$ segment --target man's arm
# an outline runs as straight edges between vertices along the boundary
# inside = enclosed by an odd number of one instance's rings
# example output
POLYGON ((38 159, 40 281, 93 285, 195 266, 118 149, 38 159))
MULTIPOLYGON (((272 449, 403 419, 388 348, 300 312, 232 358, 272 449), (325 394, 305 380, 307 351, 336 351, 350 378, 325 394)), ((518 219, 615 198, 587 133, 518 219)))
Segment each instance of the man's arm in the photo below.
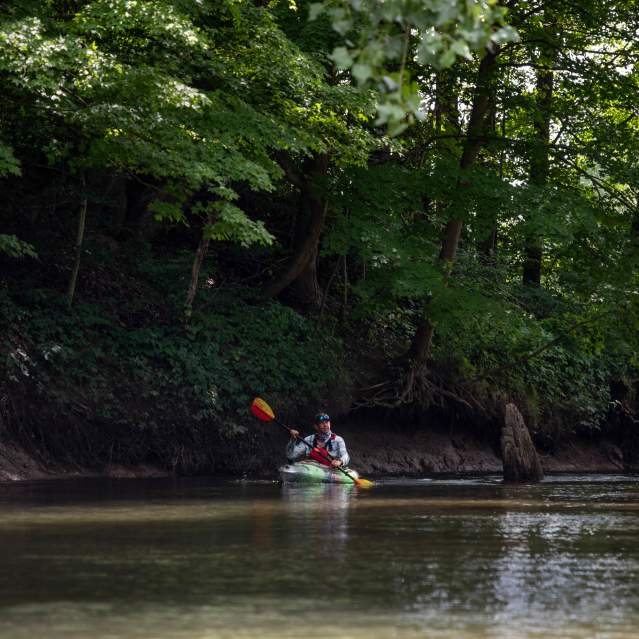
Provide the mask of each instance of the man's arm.
POLYGON ((344 439, 337 435, 335 442, 337 445, 337 453, 334 458, 341 460, 343 466, 347 466, 350 460, 349 456, 344 439))
MULTIPOLYGON (((296 430, 291 432, 298 437, 291 437, 286 447, 286 455, 288 460, 292 462, 297 461, 305 456, 310 448, 299 438, 299 434, 296 430)), ((309 438, 305 438, 306 441, 309 438)))

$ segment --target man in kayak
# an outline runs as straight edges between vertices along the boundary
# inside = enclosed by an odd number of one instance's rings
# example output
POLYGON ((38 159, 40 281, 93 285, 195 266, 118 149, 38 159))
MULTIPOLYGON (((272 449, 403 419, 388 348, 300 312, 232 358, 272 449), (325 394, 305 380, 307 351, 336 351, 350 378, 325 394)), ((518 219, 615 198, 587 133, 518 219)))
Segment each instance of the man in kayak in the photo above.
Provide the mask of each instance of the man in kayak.
POLYGON ((307 436, 302 441, 298 430, 290 429, 291 438, 288 443, 286 449, 287 458, 291 463, 304 458, 313 460, 327 466, 340 466, 345 467, 348 463, 350 458, 343 438, 331 432, 331 424, 329 415, 325 413, 319 413, 315 416, 314 423, 315 434, 307 436))

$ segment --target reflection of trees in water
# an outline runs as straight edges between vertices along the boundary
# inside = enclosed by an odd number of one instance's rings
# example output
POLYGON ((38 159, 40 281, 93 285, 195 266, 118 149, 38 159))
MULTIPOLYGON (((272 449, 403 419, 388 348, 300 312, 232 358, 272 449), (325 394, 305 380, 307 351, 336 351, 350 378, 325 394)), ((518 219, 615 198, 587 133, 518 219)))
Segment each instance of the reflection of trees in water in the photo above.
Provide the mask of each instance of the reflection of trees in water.
MULTIPOLYGON (((274 572, 284 567, 291 579, 290 592, 333 602, 355 594, 369 608, 400 612, 403 620, 424 627, 424 636, 484 636, 487 627, 493 639, 533 636, 594 636, 606 626, 627 637, 637 636, 630 626, 639 618, 639 542, 637 512, 609 508, 599 499, 611 487, 545 487, 542 500, 536 487, 499 488, 494 505, 479 499, 476 507, 465 496, 456 506, 454 491, 451 498, 418 500, 387 499, 373 492, 358 496, 355 488, 341 485, 283 485, 280 499, 270 501, 274 550, 281 549, 274 572), (458 634, 450 630, 452 624, 460 630, 458 634)), ((271 558, 261 557, 270 567, 271 558)))
POLYGON ((254 547, 262 551, 271 549, 278 542, 274 540, 273 531, 273 503, 256 501, 252 505, 251 509, 253 524, 253 541, 254 547))
POLYGON ((418 622, 437 625, 440 616, 448 613, 466 615, 483 610, 491 604, 492 583, 495 577, 494 561, 501 551, 500 539, 496 533, 493 521, 490 517, 452 513, 436 510, 418 514, 407 513, 405 520, 396 523, 401 527, 401 536, 394 543, 394 552, 389 549, 387 564, 391 570, 392 591, 389 595, 397 606, 403 609, 405 614, 418 622))
MULTIPOLYGON (((502 513, 495 518, 496 530, 501 540, 502 550, 494 563, 495 577, 493 585, 494 611, 494 620, 508 627, 526 623, 531 616, 539 623, 541 617, 548 621, 561 610, 564 623, 580 606, 580 601, 593 587, 591 574, 584 580, 584 567, 591 562, 592 558, 578 556, 584 551, 582 544, 591 531, 583 515, 566 512, 511 512, 502 513)), ((521 504, 523 488, 516 496, 521 504)), ((586 614, 584 620, 591 615, 586 614)))
POLYGON ((326 483, 322 484, 296 485, 284 483, 282 487, 282 497, 288 514, 293 522, 298 534, 304 536, 308 543, 314 544, 320 551, 330 553, 333 560, 345 560, 345 548, 348 537, 348 517, 349 507, 356 492, 356 487, 351 485, 326 483))
MULTIPOLYGON (((542 548, 543 540, 539 534, 539 522, 528 513, 506 512, 496 517, 496 528, 502 541, 502 552, 495 562, 494 598, 495 602, 494 619, 507 625, 516 621, 522 622, 524 617, 535 609, 535 591, 541 584, 537 582, 541 575, 539 574, 540 564, 546 564, 542 559, 545 553, 542 548)), ((548 565, 547 570, 553 569, 548 565)))
POLYGON ((496 564, 495 597, 500 604, 495 619, 505 624, 524 623, 529 617, 549 623, 598 625, 602 623, 613 624, 623 623, 629 610, 636 610, 639 600, 635 585, 639 574, 639 555, 636 543, 630 552, 620 552, 620 547, 612 540, 622 531, 627 534, 629 520, 625 515, 578 512, 561 512, 538 513, 504 513, 498 520, 498 528, 504 541, 504 551, 496 564))

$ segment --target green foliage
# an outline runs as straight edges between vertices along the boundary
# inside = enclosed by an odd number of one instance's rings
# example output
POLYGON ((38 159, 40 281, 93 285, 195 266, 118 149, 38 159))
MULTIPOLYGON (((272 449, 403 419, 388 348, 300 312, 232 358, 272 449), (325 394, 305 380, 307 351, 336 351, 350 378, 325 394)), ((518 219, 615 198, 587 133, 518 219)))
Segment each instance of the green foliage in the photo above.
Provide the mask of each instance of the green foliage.
POLYGON ((20 164, 16 159, 11 148, 1 142, 0 143, 0 178, 8 174, 16 175, 20 175, 20 164))
POLYGON ((30 244, 19 239, 14 235, 0 234, 0 252, 11 257, 16 258, 29 257, 36 258, 37 254, 33 246, 30 244))
POLYGON ((489 388, 498 388, 521 401, 533 420, 530 425, 534 432, 553 438, 575 432, 597 431, 608 413, 610 402, 610 380, 613 373, 613 362, 608 353, 587 338, 587 329, 568 316, 561 321, 539 323, 521 311, 517 306, 500 304, 486 298, 482 308, 475 308, 469 313, 467 308, 458 308, 446 323, 440 323, 433 356, 439 369, 454 371, 454 375, 475 385, 489 383, 489 388), (535 357, 528 359, 529 355, 550 344, 551 348, 539 352, 535 357))
POLYGON ((382 97, 378 105, 376 125, 388 125, 390 135, 399 135, 415 118, 423 119, 418 84, 411 80, 408 68, 412 63, 442 69, 450 68, 458 59, 472 60, 472 51, 480 51, 517 39, 517 32, 512 26, 505 24, 506 12, 502 6, 488 1, 472 2, 441 0, 389 0, 381 3, 374 0, 328 0, 311 5, 310 19, 324 13, 328 15, 336 32, 345 38, 345 44, 334 48, 331 58, 338 68, 350 70, 359 86, 374 86, 382 97))
POLYGON ((251 399, 259 393, 286 405, 290 397, 298 397, 303 402, 310 402, 324 395, 336 379, 344 377, 340 341, 319 330, 291 309, 275 304, 259 307, 243 301, 237 296, 219 296, 213 308, 194 313, 188 327, 148 325, 134 329, 125 327, 101 306, 80 303, 73 314, 64 311, 63 306, 53 318, 45 303, 26 312, 4 295, 0 304, 0 321, 9 325, 21 318, 19 337, 5 334, 3 347, 9 358, 1 365, 15 382, 27 378, 56 402, 84 401, 102 418, 141 428, 166 426, 176 419, 193 419, 214 426, 226 418, 246 421, 251 399))
POLYGON ((272 244, 274 238, 266 229, 262 221, 255 222, 249 219, 242 210, 230 203, 222 201, 215 203, 208 208, 214 211, 214 223, 204 228, 204 236, 214 240, 235 241, 245 248, 255 243, 266 245, 272 244))
MULTIPOLYGON (((365 118, 366 100, 346 87, 325 87, 321 71, 292 45, 275 26, 269 13, 229 1, 205 10, 175 2, 95 1, 83 5, 73 16, 56 14, 45 1, 34 15, 14 16, 13 3, 0 14, 0 66, 17 104, 26 104, 43 122, 39 144, 50 163, 67 162, 70 168, 99 167, 167 182, 155 207, 158 218, 185 222, 193 196, 204 188, 224 199, 211 238, 238 241, 244 245, 271 240, 262 223, 250 220, 235 204, 237 184, 269 192, 283 173, 271 155, 278 149, 291 153, 343 149, 343 161, 363 161, 362 149, 371 145, 357 118, 365 118)), ((17 171, 7 146, 0 147, 0 172, 17 171)), ((23 107, 12 118, 24 128, 30 115, 23 107)))

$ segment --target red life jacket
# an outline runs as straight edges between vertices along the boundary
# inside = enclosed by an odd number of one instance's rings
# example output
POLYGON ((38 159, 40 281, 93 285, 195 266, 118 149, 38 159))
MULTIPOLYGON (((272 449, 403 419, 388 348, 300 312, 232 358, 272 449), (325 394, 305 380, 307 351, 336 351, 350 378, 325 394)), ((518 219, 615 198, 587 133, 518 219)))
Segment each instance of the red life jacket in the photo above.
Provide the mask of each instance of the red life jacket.
MULTIPOLYGON (((317 444, 317 439, 315 436, 313 443, 313 447, 308 454, 309 458, 323 465, 330 466, 333 459, 334 459, 329 453, 326 447, 319 447, 317 444)), ((331 433, 330 440, 335 440, 337 434, 331 433)), ((325 445, 328 446, 328 440, 325 445)))

